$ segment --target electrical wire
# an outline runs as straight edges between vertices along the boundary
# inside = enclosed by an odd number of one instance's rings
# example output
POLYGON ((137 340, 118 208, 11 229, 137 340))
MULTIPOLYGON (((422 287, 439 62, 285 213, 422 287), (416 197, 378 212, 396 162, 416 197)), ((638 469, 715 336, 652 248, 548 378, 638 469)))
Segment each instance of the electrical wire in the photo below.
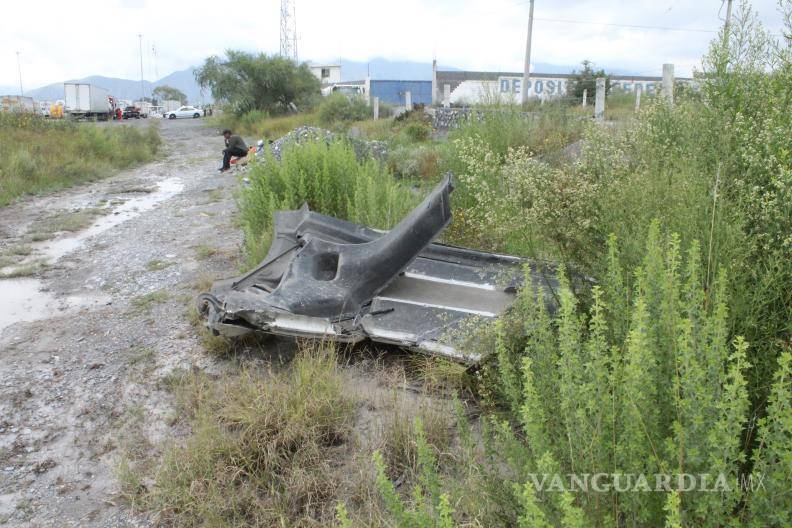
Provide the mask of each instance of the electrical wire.
POLYGON ((534 17, 534 20, 548 22, 590 25, 615 27, 632 29, 651 30, 673 31, 682 32, 715 33, 718 32, 715 30, 692 28, 679 28, 664 26, 634 25, 636 24, 623 24, 599 22, 573 20, 565 19, 558 19, 534 17))

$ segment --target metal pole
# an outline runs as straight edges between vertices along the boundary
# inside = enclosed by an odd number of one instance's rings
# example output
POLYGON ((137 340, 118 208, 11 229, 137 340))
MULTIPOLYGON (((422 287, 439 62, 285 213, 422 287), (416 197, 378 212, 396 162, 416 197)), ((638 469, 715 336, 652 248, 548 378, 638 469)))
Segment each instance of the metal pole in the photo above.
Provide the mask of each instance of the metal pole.
POLYGON ((20 52, 18 50, 16 53, 17 56, 18 70, 19 79, 20 93, 21 96, 24 96, 21 68, 20 56, 20 52))
POLYGON ((142 46, 142 34, 139 34, 139 42, 140 62, 141 84, 141 100, 142 102, 145 96, 144 83, 143 63, 142 46))
POLYGON ((530 0, 529 17, 526 43, 526 47, 523 76, 522 81, 521 100, 523 104, 527 102, 530 77, 531 48, 532 36, 532 29, 534 14, 534 0, 530 0))
POLYGON ((724 25, 724 31, 723 42, 724 48, 728 46, 729 33, 730 29, 733 0, 728 0, 726 17, 724 25))

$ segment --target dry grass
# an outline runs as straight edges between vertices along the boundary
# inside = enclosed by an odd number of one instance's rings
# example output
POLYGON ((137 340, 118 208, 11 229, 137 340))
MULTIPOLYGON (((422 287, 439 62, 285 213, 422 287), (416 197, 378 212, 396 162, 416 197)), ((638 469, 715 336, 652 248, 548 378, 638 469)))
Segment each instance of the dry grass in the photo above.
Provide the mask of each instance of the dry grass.
POLYGON ((242 117, 238 117, 231 114, 225 114, 212 118, 212 123, 219 128, 229 128, 238 133, 258 139, 264 138, 273 140, 281 137, 300 126, 318 126, 318 113, 303 113, 274 117, 270 117, 261 112, 253 112, 242 117))
POLYGON ((390 476, 395 479, 414 478, 417 472, 418 452, 416 440, 415 417, 419 418, 423 425, 426 441, 439 455, 446 451, 453 439, 453 415, 449 408, 427 398, 420 398, 416 401, 410 401, 401 393, 394 392, 388 406, 388 410, 381 423, 376 447, 382 455, 390 476))
POLYGON ((135 311, 140 312, 145 312, 150 310, 157 305, 167 301, 171 297, 166 291, 156 291, 150 293, 138 296, 132 299, 131 304, 135 311))
POLYGON ((59 211, 55 213, 44 217, 34 222, 30 227, 28 231, 28 239, 32 241, 38 241, 50 239, 55 234, 61 232, 75 232, 80 231, 90 226, 97 217, 108 212, 106 209, 91 207, 69 211, 59 211))
POLYGON ((194 247, 195 252, 197 260, 207 260, 214 256, 218 253, 217 249, 204 244, 199 244, 194 247))
MULTIPOLYGON (((138 487, 137 498, 158 511, 162 521, 182 526, 253 526, 316 525, 317 520, 331 521, 334 515, 335 494, 340 482, 337 468, 345 452, 344 443, 349 440, 356 404, 343 390, 345 379, 337 367, 334 351, 319 349, 300 354, 287 371, 271 374, 247 368, 237 375, 210 379, 207 375, 194 373, 176 390, 180 414, 187 417, 191 432, 185 441, 166 448, 150 491, 138 487)), ((143 478, 126 478, 132 487, 143 478)))
POLYGON ((165 261, 158 259, 153 259, 146 263, 146 270, 151 272, 160 271, 172 266, 176 263, 175 262, 169 261, 165 261))

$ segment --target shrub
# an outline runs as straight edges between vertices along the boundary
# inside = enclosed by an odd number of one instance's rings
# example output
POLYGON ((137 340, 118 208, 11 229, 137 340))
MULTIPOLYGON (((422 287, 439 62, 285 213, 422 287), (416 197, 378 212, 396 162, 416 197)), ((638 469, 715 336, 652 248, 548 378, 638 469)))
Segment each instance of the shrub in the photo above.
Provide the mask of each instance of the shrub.
POLYGON ((542 106, 539 112, 523 112, 519 106, 504 104, 474 112, 468 120, 463 121, 460 127, 449 133, 449 139, 453 141, 466 138, 475 138, 482 142, 503 161, 511 148, 526 147, 534 154, 541 154, 554 152, 579 139, 583 130, 583 123, 575 113, 565 105, 557 103, 549 103, 542 106))
POLYGON ((240 192, 240 204, 242 223, 246 238, 246 245, 251 265, 258 263, 269 247, 274 211, 282 209, 295 209, 306 203, 314 211, 363 224, 370 227, 387 229, 399 222, 419 201, 409 187, 398 182, 374 160, 358 161, 351 146, 344 142, 325 143, 321 141, 285 148, 280 163, 270 156, 254 167, 250 174, 250 185, 240 192))
POLYGON ((333 93, 325 98, 319 106, 318 111, 319 122, 325 126, 330 126, 339 123, 364 120, 372 116, 371 109, 362 98, 356 97, 349 97, 340 93, 333 93))
POLYGON ((0 113, 0 205, 5 205, 17 197, 27 193, 36 193, 59 188, 109 175, 118 169, 125 168, 152 160, 159 149, 161 140, 156 125, 151 123, 145 131, 127 126, 102 127, 89 123, 76 123, 64 120, 49 120, 32 114, 0 113))
POLYGON ((440 174, 440 154, 436 146, 432 145, 411 146, 399 145, 391 149, 388 156, 388 165, 392 172, 396 175, 403 178, 417 178, 429 181, 435 180, 440 174))
MULTIPOLYGON (((683 260, 678 236, 661 237, 657 223, 650 230, 643 261, 629 282, 620 265, 615 239, 611 237, 608 272, 594 288, 588 317, 581 317, 578 302, 561 271, 560 308, 554 322, 546 311, 541 286, 528 286, 521 291, 515 312, 500 325, 497 353, 503 398, 522 434, 515 438, 508 423, 496 421, 495 430, 504 454, 516 448, 519 454, 511 459, 515 501, 521 504, 520 523, 529 526, 585 525, 614 525, 657 526, 680 518, 689 526, 722 526, 740 522, 744 517, 737 507, 753 496, 739 487, 742 465, 747 460, 740 435, 749 417, 747 343, 739 337, 729 341, 725 274, 720 273, 712 291, 703 289, 704 268, 697 243, 691 244, 683 260), (598 473, 647 476, 651 491, 620 493, 614 490, 570 489, 568 474, 591 475, 598 473), (655 474, 706 474, 711 475, 710 488, 717 478, 725 478, 718 493, 695 490, 656 492, 655 474), (555 474, 564 479, 564 491, 547 489, 555 474), (550 475, 543 489, 529 475, 550 475)), ((771 471, 767 462, 790 466, 792 446, 781 438, 790 433, 779 418, 789 410, 788 361, 779 373, 768 420, 760 424, 760 437, 768 439, 769 461, 762 462, 764 454, 755 452, 756 466, 771 471)), ((766 515, 775 509, 763 500, 781 500, 772 492, 756 496, 756 504, 766 515)), ((779 490, 783 484, 775 480, 766 489, 779 490)), ((786 478, 773 472, 773 479, 786 478)))
POLYGON ((430 117, 424 112, 423 108, 404 112, 394 119, 394 125, 397 132, 404 137, 410 142, 422 142, 428 139, 432 131, 432 125, 430 117))

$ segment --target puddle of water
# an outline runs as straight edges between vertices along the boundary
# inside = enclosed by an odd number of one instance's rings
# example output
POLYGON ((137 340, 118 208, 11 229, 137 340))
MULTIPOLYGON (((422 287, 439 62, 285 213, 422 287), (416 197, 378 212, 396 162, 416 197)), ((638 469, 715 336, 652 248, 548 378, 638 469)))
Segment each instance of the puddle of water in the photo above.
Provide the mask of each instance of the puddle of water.
MULTIPOLYGON (((38 320, 52 316, 67 309, 103 304, 108 301, 108 297, 56 297, 52 294, 41 290, 43 286, 42 281, 32 278, 0 280, 0 334, 9 326, 18 322, 38 320)), ((171 178, 159 182, 157 191, 149 194, 132 198, 116 207, 111 214, 101 217, 88 228, 72 236, 34 245, 36 257, 43 257, 51 263, 84 245, 86 240, 126 221, 152 208, 182 191, 184 186, 178 178, 171 178)))
POLYGON ((68 297, 56 297, 49 292, 41 291, 42 283, 39 279, 25 278, 23 279, 12 279, 0 281, 0 295, 4 301, 0 303, 0 334, 7 327, 15 323, 25 321, 32 321, 52 316, 66 309, 77 307, 84 307, 106 303, 109 298, 90 298, 74 296, 68 297))
POLYGON ((158 189, 152 193, 132 198, 114 208, 113 212, 99 218, 88 228, 72 236, 44 242, 33 248, 48 261, 53 262, 65 255, 81 247, 88 238, 95 236, 136 216, 152 208, 182 191, 184 186, 179 178, 169 178, 158 183, 158 189))

